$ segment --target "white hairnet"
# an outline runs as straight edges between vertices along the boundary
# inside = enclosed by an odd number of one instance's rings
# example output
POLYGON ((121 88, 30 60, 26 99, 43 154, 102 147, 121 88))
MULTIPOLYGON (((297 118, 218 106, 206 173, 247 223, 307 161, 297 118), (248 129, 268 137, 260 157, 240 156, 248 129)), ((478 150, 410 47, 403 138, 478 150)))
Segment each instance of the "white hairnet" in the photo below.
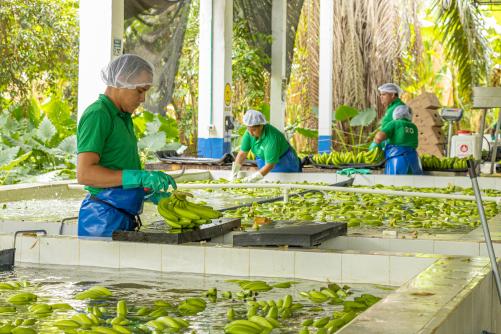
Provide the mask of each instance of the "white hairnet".
POLYGON ((101 70, 101 76, 104 83, 108 86, 119 88, 136 89, 134 88, 145 86, 152 85, 153 81, 153 65, 146 60, 136 55, 130 54, 125 54, 120 56, 109 63, 105 68, 101 70))
POLYGON ((246 112, 244 116, 243 121, 246 126, 253 126, 257 125, 266 124, 267 122, 264 116, 261 112, 254 110, 251 109, 246 112))
POLYGON ((405 118, 405 119, 412 120, 412 112, 410 108, 408 106, 404 105, 400 105, 395 108, 392 115, 394 120, 405 118))
POLYGON ((378 91, 382 93, 393 93, 398 95, 399 96, 403 93, 402 89, 397 85, 393 83, 386 83, 378 87, 378 91))

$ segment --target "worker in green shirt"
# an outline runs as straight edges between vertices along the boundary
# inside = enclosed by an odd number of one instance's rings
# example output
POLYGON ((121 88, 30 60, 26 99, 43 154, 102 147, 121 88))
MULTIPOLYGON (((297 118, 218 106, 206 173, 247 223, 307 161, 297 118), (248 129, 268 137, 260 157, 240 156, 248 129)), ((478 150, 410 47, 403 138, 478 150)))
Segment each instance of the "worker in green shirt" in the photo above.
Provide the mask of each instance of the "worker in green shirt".
MULTIPOLYGON (((378 88, 380 100, 382 105, 385 109, 385 114, 381 120, 380 127, 381 128, 385 125, 393 120, 393 112, 397 106, 405 105, 403 101, 399 97, 403 92, 399 86, 393 83, 385 83, 378 88)), ((384 142, 381 146, 382 149, 385 149, 387 142, 384 142)), ((373 142, 368 150, 371 150, 375 147, 373 142)))
POLYGON ((243 137, 240 150, 232 166, 232 180, 237 178, 242 164, 246 158, 249 151, 254 153, 259 170, 251 175, 243 179, 243 182, 248 183, 256 182, 260 180, 270 172, 301 172, 301 165, 295 151, 288 142, 283 133, 271 125, 267 123, 265 117, 261 112, 254 110, 248 110, 244 116, 244 124, 248 127, 243 137))
POLYGON ((169 187, 176 188, 176 184, 172 177, 160 171, 143 171, 141 167, 131 115, 145 99, 145 95, 153 81, 153 65, 136 55, 122 55, 114 60, 102 71, 101 76, 107 87, 104 93, 85 110, 79 122, 77 132, 77 178, 79 183, 85 185, 89 193, 82 203, 79 214, 78 225, 78 236, 111 237, 114 230, 131 230, 138 229, 140 225, 139 215, 146 195, 155 203, 161 198, 169 196, 169 187))
POLYGON ((393 120, 385 124, 376 135, 372 147, 380 146, 384 141, 388 142, 386 146, 385 153, 386 162, 385 167, 385 174, 408 174, 423 175, 421 164, 416 149, 418 145, 418 130, 415 124, 411 120, 412 118, 410 108, 405 105, 395 107, 392 116, 393 120))

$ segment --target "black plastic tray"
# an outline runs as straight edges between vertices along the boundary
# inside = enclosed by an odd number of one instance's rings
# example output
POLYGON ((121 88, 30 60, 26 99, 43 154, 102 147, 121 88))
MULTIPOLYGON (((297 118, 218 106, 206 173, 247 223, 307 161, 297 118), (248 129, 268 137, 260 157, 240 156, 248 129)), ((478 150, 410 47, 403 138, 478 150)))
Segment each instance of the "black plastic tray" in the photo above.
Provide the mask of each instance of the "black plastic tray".
POLYGON ((218 159, 212 158, 183 157, 181 155, 180 157, 174 156, 169 156, 163 153, 165 151, 157 151, 156 154, 160 161, 167 163, 183 164, 195 164, 214 165, 218 165, 231 164, 235 160, 232 154, 227 153, 222 157, 218 159))

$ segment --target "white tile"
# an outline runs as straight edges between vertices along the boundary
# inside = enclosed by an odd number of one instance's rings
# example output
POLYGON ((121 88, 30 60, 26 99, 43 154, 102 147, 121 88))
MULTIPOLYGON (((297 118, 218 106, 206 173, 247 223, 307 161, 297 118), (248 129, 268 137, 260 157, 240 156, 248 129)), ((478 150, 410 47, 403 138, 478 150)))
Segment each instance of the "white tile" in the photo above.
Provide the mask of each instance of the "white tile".
POLYGON ((395 176, 389 175, 374 175, 374 184, 379 184, 387 186, 390 186, 395 185, 395 176))
POLYGON ((40 237, 24 236, 18 238, 16 250, 16 260, 21 262, 32 263, 40 263, 40 237), (20 256, 18 259, 18 255, 20 256), (21 243, 21 245, 18 244, 21 243))
POLYGON ((279 277, 294 278, 294 251, 276 249, 270 250, 250 249, 249 258, 249 275, 252 276, 275 277, 279 277))
POLYGON ((120 260, 120 268, 130 268, 150 270, 161 271, 162 267, 162 244, 153 244, 129 242, 119 242, 120 260))
POLYGON ((9 234, 0 234, 0 249, 14 248, 13 247, 13 239, 14 241, 13 235, 9 234))
POLYGON ((472 299, 473 315, 472 313, 473 322, 472 333, 480 333, 484 330, 493 331, 491 330, 492 302, 492 295, 491 291, 492 287, 491 275, 487 275, 486 277, 483 277, 482 281, 473 289, 472 294, 472 299))
POLYGON ((402 186, 414 186, 414 176, 410 175, 398 175, 396 176, 395 177, 395 185, 402 186))
POLYGON ((90 266, 112 268, 120 268, 120 253, 119 242, 108 240, 101 240, 79 239, 80 255, 80 266, 90 266))
POLYGON ((377 238, 355 237, 348 237, 347 239, 348 243, 347 248, 349 250, 355 250, 363 252, 378 251, 388 251, 390 247, 390 243, 389 239, 383 238, 377 238))
POLYGON ((434 179, 435 187, 442 188, 444 188, 448 186, 449 185, 454 185, 454 178, 452 177, 434 177, 434 179))
POLYGON ((462 331, 465 333, 473 333, 473 300, 472 295, 470 292, 462 301, 459 309, 460 315, 462 322, 462 331))
POLYGON ((308 251, 297 251, 295 254, 295 278, 306 279, 320 281, 326 281, 337 282, 342 280, 342 255, 338 253, 332 253, 308 251))
POLYGON ((436 259, 432 258, 428 258, 399 256, 390 256, 390 267, 389 271, 390 281, 390 285, 401 285, 417 275, 434 263, 436 259))
POLYGON ((321 249, 329 249, 340 250, 344 250, 348 249, 348 241, 350 237, 347 237, 342 236, 338 237, 332 238, 322 242, 320 246, 318 247, 321 249))
POLYGON ((163 245, 162 250, 162 271, 167 272, 186 272, 191 273, 204 274, 205 252, 205 246, 177 245, 163 245))
POLYGON ((389 239, 389 250, 394 252, 411 253, 426 253, 433 254, 433 240, 415 239, 389 239))
POLYGON ((205 274, 214 274, 238 276, 249 276, 249 249, 228 247, 226 246, 221 247, 211 246, 207 246, 205 249, 205 274))
POLYGON ((454 255, 477 256, 479 255, 479 243, 475 242, 448 241, 434 240, 434 254, 454 255))
POLYGON ((414 187, 423 188, 430 188, 435 187, 435 182, 433 177, 422 175, 416 175, 418 176, 414 176, 414 187))
MULTIPOLYGON (((501 243, 497 242, 493 242, 493 246, 494 252, 496 256, 498 259, 501 258, 501 243)), ((480 244, 479 242, 479 252, 480 256, 488 256, 488 254, 487 247, 485 242, 481 242, 480 244)))
POLYGON ((374 175, 364 175, 356 174, 355 176, 354 183, 352 184, 356 185, 365 186, 370 186, 374 185, 374 179, 375 179, 374 175))
POLYGON ((385 284, 389 284, 389 256, 381 255, 348 254, 342 254, 342 282, 364 283, 385 284))
POLYGON ((458 186, 464 188, 471 188, 472 186, 470 178, 466 177, 454 177, 453 185, 458 186))
POLYGON ((40 264, 49 264, 72 265, 79 265, 79 240, 75 237, 40 237, 40 264))

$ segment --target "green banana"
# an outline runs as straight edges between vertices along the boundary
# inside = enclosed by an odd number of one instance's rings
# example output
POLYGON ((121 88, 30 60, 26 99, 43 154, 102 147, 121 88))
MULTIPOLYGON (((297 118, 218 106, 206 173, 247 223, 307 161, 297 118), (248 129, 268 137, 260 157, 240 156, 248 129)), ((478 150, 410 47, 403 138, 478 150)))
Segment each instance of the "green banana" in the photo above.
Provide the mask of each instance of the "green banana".
POLYGON ((9 303, 16 304, 26 304, 37 301, 37 297, 36 295, 32 293, 25 292, 23 293, 19 293, 10 297, 5 300, 9 303))
POLYGON ((14 334, 35 334, 38 332, 33 329, 34 328, 28 327, 20 326, 13 329, 12 329, 11 333, 14 334))

